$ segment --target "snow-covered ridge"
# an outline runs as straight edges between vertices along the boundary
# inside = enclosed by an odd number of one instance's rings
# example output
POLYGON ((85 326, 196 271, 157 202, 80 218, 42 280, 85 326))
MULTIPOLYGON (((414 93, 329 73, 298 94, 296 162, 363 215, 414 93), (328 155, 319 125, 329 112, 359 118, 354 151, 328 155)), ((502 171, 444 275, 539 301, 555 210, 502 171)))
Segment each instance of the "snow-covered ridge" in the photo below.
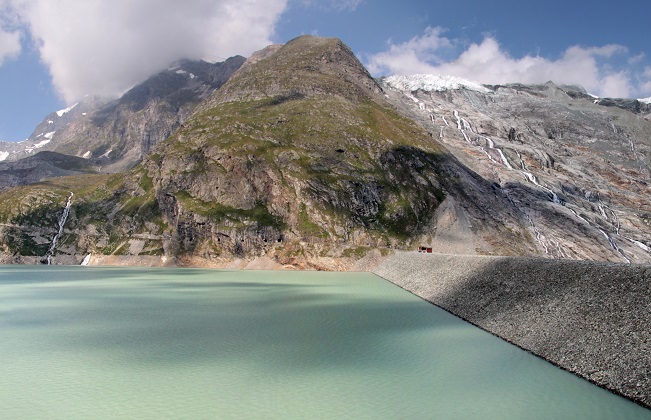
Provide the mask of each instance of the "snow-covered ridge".
POLYGON ((56 111, 56 114, 60 117, 61 117, 66 113, 70 111, 79 104, 77 103, 75 103, 75 104, 67 108, 62 110, 56 111))
POLYGON ((651 97, 647 97, 649 98, 644 98, 638 99, 638 101, 643 103, 650 104, 651 104, 651 97))
POLYGON ((488 94, 491 91, 479 83, 452 76, 448 76, 429 74, 418 74, 407 76, 390 76, 383 79, 387 85, 399 90, 412 92, 417 90, 430 91, 440 91, 466 89, 488 94))

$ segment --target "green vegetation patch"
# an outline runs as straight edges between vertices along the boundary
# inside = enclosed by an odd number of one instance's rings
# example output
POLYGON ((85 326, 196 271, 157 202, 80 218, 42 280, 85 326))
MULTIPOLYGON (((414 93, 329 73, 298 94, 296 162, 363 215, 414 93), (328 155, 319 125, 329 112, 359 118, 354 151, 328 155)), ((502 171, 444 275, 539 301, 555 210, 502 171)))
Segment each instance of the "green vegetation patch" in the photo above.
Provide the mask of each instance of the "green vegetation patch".
POLYGON ((283 230, 286 226, 282 218, 271 214, 264 203, 258 202, 252 209, 241 209, 228 206, 215 202, 208 202, 192 197, 187 191, 180 191, 174 194, 177 199, 186 210, 193 213, 204 216, 218 223, 227 221, 232 224, 242 226, 251 223, 255 223, 260 227, 271 227, 279 231, 283 230))
POLYGON ((308 237, 317 237, 326 238, 328 237, 328 233, 310 219, 307 209, 306 204, 302 202, 298 218, 298 228, 300 232, 304 235, 308 237))

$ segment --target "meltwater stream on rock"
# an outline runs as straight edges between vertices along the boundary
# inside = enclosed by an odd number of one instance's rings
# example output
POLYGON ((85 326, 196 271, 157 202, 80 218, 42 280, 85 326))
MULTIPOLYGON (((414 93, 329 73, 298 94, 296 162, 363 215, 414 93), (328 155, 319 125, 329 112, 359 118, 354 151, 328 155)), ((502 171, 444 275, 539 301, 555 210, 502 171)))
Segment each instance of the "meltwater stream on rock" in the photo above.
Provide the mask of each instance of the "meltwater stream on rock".
POLYGON ((0 404, 4 418, 392 418, 479 418, 483 419, 560 418, 651 418, 651 411, 593 385, 491 335, 373 275, 362 273, 284 272, 41 266, 23 267, 0 267, 0 404))
POLYGON ((63 230, 69 214, 72 202, 72 199, 74 195, 72 191, 70 194, 64 207, 61 215, 58 219, 58 229, 44 258, 44 263, 51 266, 51 260, 55 253, 59 238, 63 234, 63 230))

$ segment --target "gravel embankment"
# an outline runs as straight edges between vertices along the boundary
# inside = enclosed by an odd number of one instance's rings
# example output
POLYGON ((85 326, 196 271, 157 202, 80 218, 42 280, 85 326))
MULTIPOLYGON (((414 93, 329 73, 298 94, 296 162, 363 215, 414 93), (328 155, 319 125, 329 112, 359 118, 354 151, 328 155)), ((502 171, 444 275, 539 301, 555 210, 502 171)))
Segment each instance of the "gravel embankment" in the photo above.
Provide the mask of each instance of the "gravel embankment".
POLYGON ((413 252, 395 254, 374 270, 376 274, 474 324, 599 385, 617 392, 651 408, 651 265, 631 265, 580 261, 521 258, 421 254, 413 252))

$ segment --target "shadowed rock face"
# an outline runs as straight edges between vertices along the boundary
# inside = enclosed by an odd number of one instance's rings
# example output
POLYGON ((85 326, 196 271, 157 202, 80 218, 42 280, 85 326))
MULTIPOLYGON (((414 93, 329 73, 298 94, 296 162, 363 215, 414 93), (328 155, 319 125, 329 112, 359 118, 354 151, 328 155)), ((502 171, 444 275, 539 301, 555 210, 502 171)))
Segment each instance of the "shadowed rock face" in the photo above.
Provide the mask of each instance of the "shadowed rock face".
POLYGON ((39 182, 44 179, 65 176, 69 176, 90 173, 95 173, 99 167, 99 162, 52 152, 40 152, 35 155, 18 161, 0 162, 0 192, 13 187, 39 182))
MULTIPOLYGON (((651 123, 646 114, 633 112, 613 106, 602 106, 610 100, 597 100, 573 87, 558 88, 551 83, 534 86, 518 85, 492 86, 490 90, 450 89, 436 91, 396 89, 386 81, 384 87, 391 102, 399 109, 419 122, 465 166, 490 184, 500 198, 490 206, 483 206, 483 211, 500 220, 513 215, 535 241, 537 253, 548 257, 615 261, 650 262, 651 209, 648 198, 651 194, 651 123)), ((475 191, 470 198, 471 203, 482 203, 482 191, 475 191)), ((474 217, 479 226, 487 224, 474 217)))

